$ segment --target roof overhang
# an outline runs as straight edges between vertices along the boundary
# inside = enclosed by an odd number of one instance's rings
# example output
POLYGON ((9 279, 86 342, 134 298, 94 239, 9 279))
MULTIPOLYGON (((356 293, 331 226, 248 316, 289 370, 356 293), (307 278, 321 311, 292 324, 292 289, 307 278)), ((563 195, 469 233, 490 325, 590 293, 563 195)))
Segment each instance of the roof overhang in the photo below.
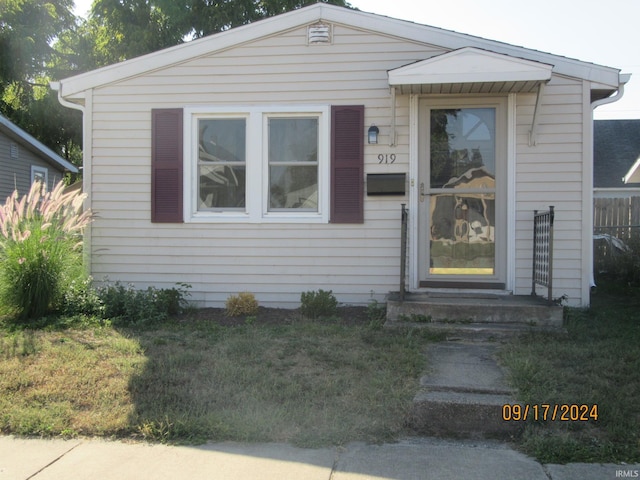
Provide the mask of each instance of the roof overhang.
POLYGON ((0 114, 0 132, 2 132, 10 138, 17 141, 49 163, 55 165, 60 169, 69 171, 73 173, 78 173, 78 168, 66 160, 25 131, 20 128, 5 117, 0 114))
POLYGON ((640 156, 629 170, 626 175, 622 179, 625 184, 634 183, 640 183, 640 156))
MULTIPOLYGON (((129 60, 64 79, 57 84, 60 98, 80 105, 84 104, 87 90, 114 83, 205 55, 209 55, 277 33, 322 21, 361 29, 430 46, 435 45, 456 52, 464 51, 466 46, 478 51, 484 50, 500 54, 516 63, 524 60, 543 65, 552 63, 554 73, 586 80, 598 85, 609 92, 616 91, 620 83, 618 69, 611 68, 469 35, 446 30, 320 2, 276 16, 271 17, 129 60)), ((502 87, 499 82, 493 81, 484 86, 479 83, 420 84, 422 89, 436 90, 438 85, 462 89, 474 86, 483 92, 502 87)), ((504 85, 506 91, 533 91, 537 88, 520 79, 517 85, 504 85)), ((398 84, 398 88, 408 88, 402 84, 398 84)))
POLYGON ((389 85, 398 88, 400 93, 423 93, 427 94, 440 93, 514 93, 535 92, 540 84, 550 80, 554 66, 472 47, 466 47, 388 71, 389 85))

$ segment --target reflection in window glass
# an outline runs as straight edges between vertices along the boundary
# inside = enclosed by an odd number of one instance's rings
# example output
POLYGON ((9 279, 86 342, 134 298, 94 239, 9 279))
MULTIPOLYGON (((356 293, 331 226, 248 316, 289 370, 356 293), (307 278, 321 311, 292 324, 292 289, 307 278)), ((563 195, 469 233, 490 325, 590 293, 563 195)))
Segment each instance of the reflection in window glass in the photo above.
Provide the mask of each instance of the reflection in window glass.
POLYGON ((198 143, 198 176, 199 210, 243 209, 245 205, 246 175, 246 122, 244 118, 227 118, 223 119, 201 119, 198 123, 199 128, 198 143))
POLYGON ((471 176, 478 170, 482 172, 482 176, 495 178, 495 108, 465 108, 461 109, 432 109, 430 117, 430 188, 460 188, 460 178, 471 176))
POLYGON ((289 118, 271 117, 268 121, 268 151, 269 173, 269 211, 273 211, 295 209, 301 211, 318 211, 318 118, 295 117, 289 118))
POLYGON ((484 275, 494 274, 495 264, 495 194, 477 194, 455 195, 444 194, 431 196, 430 258, 429 270, 431 274, 464 274, 469 275, 480 274, 484 275))

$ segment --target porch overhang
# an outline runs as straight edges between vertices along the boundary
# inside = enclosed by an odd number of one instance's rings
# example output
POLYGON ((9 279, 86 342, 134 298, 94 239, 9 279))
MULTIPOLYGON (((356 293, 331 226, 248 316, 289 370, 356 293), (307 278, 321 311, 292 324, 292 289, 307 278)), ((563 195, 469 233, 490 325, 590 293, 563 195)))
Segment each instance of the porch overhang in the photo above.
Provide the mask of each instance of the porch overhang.
POLYGON ((532 93, 537 91, 540 84, 548 82, 551 78, 553 65, 527 60, 472 47, 466 47, 388 71, 389 84, 400 94, 481 94, 532 93))

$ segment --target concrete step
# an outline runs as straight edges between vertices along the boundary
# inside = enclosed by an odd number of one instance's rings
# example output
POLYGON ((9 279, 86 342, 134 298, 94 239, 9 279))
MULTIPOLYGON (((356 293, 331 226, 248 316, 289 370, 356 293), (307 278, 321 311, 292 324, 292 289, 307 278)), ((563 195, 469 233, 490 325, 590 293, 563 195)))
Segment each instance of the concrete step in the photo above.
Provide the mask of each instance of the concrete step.
POLYGON ((512 338, 534 332, 545 332, 557 334, 567 334, 566 329, 559 327, 539 326, 523 324, 510 324, 504 323, 500 324, 482 323, 434 322, 423 323, 419 322, 387 321, 383 327, 391 329, 407 328, 424 329, 433 333, 435 337, 447 341, 481 342, 502 342, 512 338))
POLYGON ((506 381, 504 372, 495 359, 496 344, 485 344, 454 342, 441 342, 431 346, 428 355, 429 372, 421 378, 419 391, 414 398, 413 405, 406 420, 407 426, 417 433, 423 435, 444 437, 493 438, 509 439, 519 434, 523 425, 517 422, 505 422, 502 418, 503 405, 515 403, 513 393, 506 381))
POLYGON ((563 320, 563 308, 559 305, 550 305, 545 301, 537 297, 502 294, 464 293, 409 293, 405 295, 405 300, 401 302, 397 294, 392 293, 387 300, 387 322, 390 326, 394 323, 444 323, 467 324, 509 324, 561 328, 563 320))

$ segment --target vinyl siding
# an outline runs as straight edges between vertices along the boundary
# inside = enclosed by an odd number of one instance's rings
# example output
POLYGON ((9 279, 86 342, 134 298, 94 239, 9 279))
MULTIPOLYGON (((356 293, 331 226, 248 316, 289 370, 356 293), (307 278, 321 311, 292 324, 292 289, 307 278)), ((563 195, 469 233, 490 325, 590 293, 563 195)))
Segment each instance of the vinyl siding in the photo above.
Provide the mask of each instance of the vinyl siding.
POLYGON ((23 144, 15 140, 0 132, 0 199, 4 202, 7 196, 11 195, 16 188, 21 196, 29 192, 31 185, 31 166, 45 167, 48 171, 48 186, 51 190, 54 185, 62 179, 63 173, 55 168, 50 164, 36 155, 23 144), (18 159, 11 158, 10 151, 12 144, 17 146, 18 154, 18 159))
POLYGON ((141 288, 149 284, 167 288, 180 281, 191 284, 192 299, 202 304, 220 306, 229 295, 245 290, 252 291, 263 305, 298 306, 301 291, 330 288, 342 303, 367 303, 372 297, 380 300, 399 283, 399 229, 400 203, 408 201, 405 197, 365 198, 364 224, 150 224, 150 109, 206 105, 365 104, 365 131, 372 122, 381 127, 380 146, 365 146, 365 173, 408 171, 408 99, 398 98, 398 139, 402 145, 394 149, 387 148, 390 116, 390 98, 386 71, 438 52, 431 47, 335 26, 332 45, 307 46, 305 27, 95 90, 92 95, 92 208, 99 214, 92 228, 92 276, 130 282, 141 288), (398 159, 394 165, 378 165, 378 153, 396 153, 398 159))
MULTIPOLYGON (((306 45, 307 28, 299 28, 92 90, 91 95, 91 205, 97 216, 91 232, 92 273, 95 279, 130 282, 141 288, 151 285, 168 288, 181 281, 191 285, 192 300, 203 306, 222 306, 227 296, 246 290, 254 293, 262 305, 298 306, 302 290, 332 289, 340 302, 365 304, 371 299, 383 300, 387 292, 399 289, 400 203, 408 203, 409 196, 365 197, 363 224, 264 223, 260 224, 151 224, 151 109, 212 105, 365 105, 365 131, 373 122, 380 128, 379 145, 364 145, 365 173, 410 173, 410 96, 399 94, 396 100, 397 147, 388 147, 392 107, 386 71, 444 52, 431 45, 407 41, 335 24, 332 45, 306 45), (395 164, 378 164, 378 154, 395 153, 395 164)), ((514 292, 522 295, 530 292, 532 210, 557 206, 554 296, 568 295, 574 304, 580 304, 581 246, 580 220, 582 212, 582 82, 555 76, 545 91, 536 147, 528 147, 528 135, 535 104, 535 95, 516 96, 516 160, 515 213, 514 292)))
POLYGON ((534 110, 535 96, 519 96, 517 108, 516 187, 516 275, 515 294, 528 294, 531 290, 532 240, 533 210, 546 211, 550 205, 555 205, 553 295, 556 299, 566 294, 571 305, 581 305, 589 300, 582 298, 582 279, 589 279, 590 272, 582 272, 582 257, 586 253, 582 251, 583 173, 583 110, 582 106, 583 86, 581 81, 555 76, 546 87, 540 113, 536 146, 529 146, 529 132, 534 110))

